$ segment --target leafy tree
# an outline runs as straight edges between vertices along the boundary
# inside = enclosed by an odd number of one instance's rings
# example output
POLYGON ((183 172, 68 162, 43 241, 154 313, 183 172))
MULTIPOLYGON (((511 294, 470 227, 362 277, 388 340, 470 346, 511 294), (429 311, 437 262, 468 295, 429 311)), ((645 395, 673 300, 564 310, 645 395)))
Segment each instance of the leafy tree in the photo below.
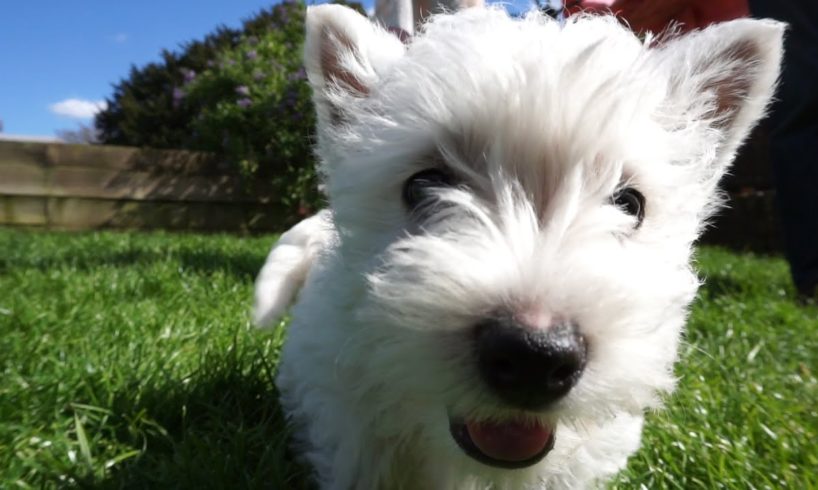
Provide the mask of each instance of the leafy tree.
POLYGON ((240 32, 220 26, 214 33, 209 35, 202 41, 194 41, 184 45, 181 53, 164 50, 161 54, 161 60, 142 67, 131 66, 129 77, 114 85, 114 93, 107 100, 107 108, 96 115, 95 124, 100 133, 102 143, 161 148, 182 148, 189 133, 189 123, 195 115, 195 108, 182 104, 175 103, 173 95, 178 88, 182 86, 188 73, 200 71, 206 68, 208 62, 214 59, 221 50, 234 46, 240 40, 240 32))
MULTIPOLYGON (((107 108, 96 116, 95 122, 102 143, 165 148, 180 148, 218 152, 231 160, 246 174, 268 179, 273 185, 277 199, 298 215, 309 213, 321 204, 311 149, 314 116, 310 101, 310 92, 301 63, 306 6, 300 1, 286 0, 245 20, 240 30, 220 27, 202 40, 187 43, 179 53, 163 51, 161 61, 140 68, 132 67, 129 77, 115 85, 113 94, 107 101, 107 108)), ((360 4, 347 4, 364 14, 360 4)))
POLYGON ((301 61, 305 7, 299 3, 281 3, 272 10, 271 29, 263 33, 243 36, 235 47, 224 50, 210 66, 201 73, 188 77, 188 83, 176 93, 180 103, 199 108, 191 126, 190 137, 185 146, 229 155, 245 172, 271 179, 275 185, 280 200, 303 213, 310 211, 319 201, 311 149, 314 115, 310 102, 310 93, 301 61))

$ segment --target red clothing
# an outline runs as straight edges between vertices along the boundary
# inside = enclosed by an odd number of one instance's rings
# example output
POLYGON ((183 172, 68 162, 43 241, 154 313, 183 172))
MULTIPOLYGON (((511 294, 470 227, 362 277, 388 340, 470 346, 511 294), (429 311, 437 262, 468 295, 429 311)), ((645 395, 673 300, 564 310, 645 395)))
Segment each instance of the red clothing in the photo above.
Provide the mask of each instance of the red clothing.
POLYGON ((669 23, 674 21, 680 23, 683 31, 706 27, 712 23, 725 21, 749 16, 748 0, 688 0, 680 2, 672 0, 668 4, 681 3, 680 7, 671 9, 664 9, 654 3, 663 0, 632 0, 628 1, 602 0, 587 1, 580 0, 578 8, 571 9, 572 14, 583 10, 609 10, 629 22, 633 30, 659 32, 665 29, 669 23), (650 11, 649 15, 645 16, 638 10, 650 11))

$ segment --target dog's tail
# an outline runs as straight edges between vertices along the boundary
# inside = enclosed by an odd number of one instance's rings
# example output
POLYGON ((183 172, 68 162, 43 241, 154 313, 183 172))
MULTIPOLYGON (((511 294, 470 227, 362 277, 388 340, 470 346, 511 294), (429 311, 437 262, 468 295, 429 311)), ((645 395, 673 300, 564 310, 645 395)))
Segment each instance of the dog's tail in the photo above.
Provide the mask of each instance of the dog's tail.
POLYGON ((333 235, 331 223, 331 212, 324 210, 317 214, 300 222, 283 234, 270 252, 256 280, 255 286, 254 321, 258 327, 268 327, 283 316, 303 285, 311 267, 324 246, 330 241, 333 235))

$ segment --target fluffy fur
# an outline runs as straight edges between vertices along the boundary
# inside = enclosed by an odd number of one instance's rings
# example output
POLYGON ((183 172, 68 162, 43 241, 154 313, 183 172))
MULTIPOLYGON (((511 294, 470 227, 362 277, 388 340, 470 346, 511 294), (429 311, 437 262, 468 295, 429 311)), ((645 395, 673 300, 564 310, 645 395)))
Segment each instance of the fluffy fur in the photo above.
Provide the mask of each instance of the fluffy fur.
POLYGON ((322 489, 442 488, 449 489, 583 488, 617 472, 639 445, 643 413, 674 387, 673 366, 687 311, 700 282, 690 266, 692 244, 718 202, 717 183, 772 96, 781 55, 783 26, 770 21, 738 20, 678 38, 641 41, 612 18, 581 16, 561 25, 535 12, 518 21, 497 9, 473 9, 432 18, 408 46, 347 8, 330 5, 309 8, 305 60, 319 117, 317 150, 331 209, 289 231, 271 253, 257 283, 257 318, 268 323, 278 317, 300 289, 277 377, 284 408, 294 426, 298 449, 312 466, 322 489), (523 412, 505 405, 486 389, 476 372, 470 333, 477 322, 499 310, 521 315, 558 315, 574 320, 587 340, 590 354, 583 376, 567 396, 542 411, 523 412), (488 420, 526 417, 556 426, 556 446, 540 463, 516 471, 486 466, 465 455, 449 434, 449 416, 488 420), (438 190, 434 205, 410 212, 400 196, 407 177, 428 167, 444 167, 458 178, 458 185, 438 190), (610 201, 621 186, 635 187, 646 197, 642 226, 610 201))

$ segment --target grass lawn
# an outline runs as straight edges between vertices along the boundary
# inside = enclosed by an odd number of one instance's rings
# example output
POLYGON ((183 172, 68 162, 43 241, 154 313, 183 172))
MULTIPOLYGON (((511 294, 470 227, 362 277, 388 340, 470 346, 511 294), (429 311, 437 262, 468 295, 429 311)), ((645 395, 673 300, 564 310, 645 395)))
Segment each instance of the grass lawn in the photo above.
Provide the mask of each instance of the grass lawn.
MULTIPOLYGON (((79 486, 85 488, 308 488, 305 470, 291 462, 273 380, 282 329, 267 334, 255 332, 249 322, 252 282, 274 238, 122 233, 69 234, 0 230, 0 489, 79 486)), ((783 261, 704 248, 698 258, 708 281, 694 310, 679 368, 680 390, 668 400, 669 410, 650 415, 642 449, 612 487, 625 488, 818 488, 818 309, 796 306, 783 261)))

